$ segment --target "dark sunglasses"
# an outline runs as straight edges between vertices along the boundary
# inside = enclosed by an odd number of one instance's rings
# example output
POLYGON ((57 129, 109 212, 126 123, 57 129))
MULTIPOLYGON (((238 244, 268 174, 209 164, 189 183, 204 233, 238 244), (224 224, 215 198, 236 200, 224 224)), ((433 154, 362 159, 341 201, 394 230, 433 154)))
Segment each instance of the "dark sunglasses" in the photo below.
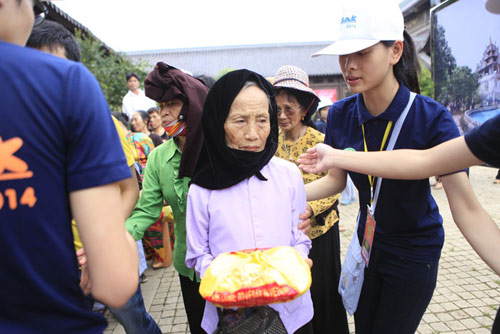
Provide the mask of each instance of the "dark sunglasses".
POLYGON ((34 0, 34 4, 33 8, 35 16, 34 22, 34 26, 36 26, 43 22, 48 13, 48 9, 44 3, 39 0, 34 0))

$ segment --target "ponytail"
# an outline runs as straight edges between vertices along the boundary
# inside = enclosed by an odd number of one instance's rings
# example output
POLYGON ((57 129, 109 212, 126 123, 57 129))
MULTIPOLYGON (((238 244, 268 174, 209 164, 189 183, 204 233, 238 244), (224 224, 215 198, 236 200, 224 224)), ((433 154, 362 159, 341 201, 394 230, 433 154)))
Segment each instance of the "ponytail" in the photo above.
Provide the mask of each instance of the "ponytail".
POLYGON ((140 116, 145 124, 148 124, 150 120, 150 114, 147 112, 143 110, 138 110, 138 112, 140 116))
MULTIPOLYGON (((420 64, 418 60, 416 52, 414 43, 411 37, 405 29, 403 34, 404 38, 403 47, 403 52, 401 58, 397 64, 395 65, 393 69, 396 79, 400 81, 413 92, 420 93, 419 79, 418 75, 420 71, 420 64)), ((396 41, 383 41, 384 45, 388 47, 392 46, 396 41)))

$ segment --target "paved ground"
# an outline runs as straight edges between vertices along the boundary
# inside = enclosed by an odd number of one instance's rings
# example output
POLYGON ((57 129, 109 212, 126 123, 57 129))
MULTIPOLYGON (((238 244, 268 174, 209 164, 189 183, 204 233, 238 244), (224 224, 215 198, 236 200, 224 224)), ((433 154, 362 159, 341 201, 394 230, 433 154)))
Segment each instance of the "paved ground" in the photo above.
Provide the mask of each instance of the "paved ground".
MULTIPOLYGON (((417 333, 421 334, 434 333, 490 333, 493 320, 500 301, 500 278, 482 262, 463 237, 453 222, 446 198, 444 190, 433 190, 433 194, 440 208, 444 221, 446 237, 440 264, 437 286, 430 304, 420 324, 417 333)), ((163 333, 189 333, 177 274, 173 268, 155 270, 147 269, 148 281, 142 285, 146 307, 160 326, 163 333)), ((491 184, 498 170, 485 167, 472 167, 469 176, 475 192, 481 204, 500 226, 500 185, 491 184)), ((347 226, 347 231, 341 233, 342 247, 342 254, 344 254, 353 232, 358 205, 353 204, 340 207, 342 225, 347 226)), ((123 329, 107 311, 109 325, 105 334, 115 334, 124 333, 123 329)), ((351 332, 354 333, 353 318, 349 317, 351 332)))

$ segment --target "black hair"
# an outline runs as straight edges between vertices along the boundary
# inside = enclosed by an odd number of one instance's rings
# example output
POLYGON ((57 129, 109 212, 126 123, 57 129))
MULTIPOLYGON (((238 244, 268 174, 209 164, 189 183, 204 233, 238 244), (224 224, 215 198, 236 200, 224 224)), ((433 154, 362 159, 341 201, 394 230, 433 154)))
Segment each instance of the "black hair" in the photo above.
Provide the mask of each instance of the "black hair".
POLYGON ((31 48, 40 49, 43 47, 47 47, 52 52, 58 47, 64 47, 66 58, 80 63, 81 57, 80 48, 74 36, 62 25, 57 22, 45 20, 41 23, 33 27, 31 34, 26 45, 31 48))
MULTIPOLYGON (((143 121, 147 124, 149 123, 150 118, 149 113, 143 110, 139 110, 136 112, 138 112, 143 121)), ((150 109, 152 109, 151 107, 150 109)))
POLYGON ((131 72, 127 74, 126 75, 126 80, 127 82, 130 78, 135 77, 139 82, 140 80, 137 74, 136 74, 132 72, 131 72))
MULTIPOLYGON (((420 71, 420 65, 416 51, 414 43, 411 37, 405 29, 403 35, 404 39, 403 46, 403 52, 401 58, 398 62, 393 69, 396 79, 400 81, 412 91, 418 93, 420 93, 419 79, 418 75, 420 71)), ((381 41, 387 47, 394 45, 395 41, 381 41)))
POLYGON ((312 94, 302 91, 296 89, 281 87, 276 87, 275 85, 276 96, 284 92, 288 97, 291 96, 295 97, 297 101, 307 113, 306 114, 301 121, 304 125, 309 126, 315 129, 317 128, 312 120, 312 116, 316 111, 317 107, 319 103, 319 98, 312 94))
POLYGON ((202 83, 210 89, 212 88, 216 81, 213 77, 206 75, 198 75, 200 76, 196 76, 196 79, 200 80, 202 83))
POLYGON ((157 107, 152 107, 147 110, 147 114, 150 115, 154 112, 158 113, 159 115, 160 111, 157 107))
POLYGON ((119 121, 128 128, 128 116, 126 114, 118 112, 114 111, 116 112, 111 112, 112 115, 119 121))

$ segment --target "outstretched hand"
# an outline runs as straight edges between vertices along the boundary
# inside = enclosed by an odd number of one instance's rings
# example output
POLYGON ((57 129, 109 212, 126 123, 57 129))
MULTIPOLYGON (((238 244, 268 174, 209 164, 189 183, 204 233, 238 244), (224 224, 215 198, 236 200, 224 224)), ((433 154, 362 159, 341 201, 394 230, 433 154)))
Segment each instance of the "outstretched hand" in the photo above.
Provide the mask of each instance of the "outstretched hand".
POLYGON ((328 166, 327 160, 328 154, 333 152, 334 150, 331 146, 321 143, 307 150, 306 153, 302 154, 297 161, 299 163, 299 167, 307 173, 312 173, 316 174, 321 173, 326 171, 333 166, 328 166))

